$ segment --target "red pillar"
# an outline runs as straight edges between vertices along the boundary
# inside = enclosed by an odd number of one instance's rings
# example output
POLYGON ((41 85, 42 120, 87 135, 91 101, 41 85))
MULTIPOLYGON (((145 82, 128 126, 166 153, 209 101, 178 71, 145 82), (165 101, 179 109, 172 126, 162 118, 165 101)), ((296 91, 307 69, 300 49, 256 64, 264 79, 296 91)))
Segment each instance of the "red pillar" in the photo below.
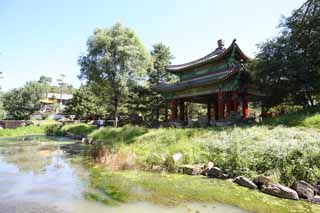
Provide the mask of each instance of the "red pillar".
POLYGON ((219 120, 224 118, 224 108, 225 110, 224 105, 225 105, 224 102, 224 93, 222 92, 218 92, 217 97, 217 115, 216 119, 219 120))
POLYGON ((164 100, 165 110, 165 116, 164 120, 167 121, 168 121, 168 100, 166 99, 164 100))
POLYGON ((217 100, 214 105, 214 114, 215 120, 218 120, 219 115, 218 106, 218 100, 217 100))
POLYGON ((249 117, 249 113, 248 102, 245 97, 244 97, 242 101, 242 106, 243 116, 244 118, 248 118, 249 117))
POLYGON ((237 97, 237 92, 235 91, 233 91, 232 94, 231 109, 231 111, 238 112, 238 108, 237 97))
POLYGON ((171 120, 177 120, 177 101, 178 100, 174 99, 171 101, 172 105, 172 109, 171 120))
POLYGON ((180 100, 179 105, 180 114, 179 115, 179 120, 184 121, 184 101, 182 100, 180 100))
POLYGON ((210 101, 208 101, 207 106, 207 113, 208 123, 210 123, 211 119, 211 105, 210 101))
POLYGON ((228 103, 227 101, 226 108, 227 106, 226 115, 225 117, 228 117, 229 116, 231 111, 233 110, 231 110, 232 104, 232 103, 230 100, 228 103))

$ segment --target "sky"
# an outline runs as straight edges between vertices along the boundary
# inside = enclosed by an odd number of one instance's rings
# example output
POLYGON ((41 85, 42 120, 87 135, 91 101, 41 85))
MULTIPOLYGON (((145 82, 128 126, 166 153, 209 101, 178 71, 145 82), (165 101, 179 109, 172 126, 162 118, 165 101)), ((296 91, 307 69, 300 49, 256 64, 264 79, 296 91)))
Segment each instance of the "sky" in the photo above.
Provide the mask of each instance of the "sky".
POLYGON ((62 74, 66 75, 65 81, 78 87, 81 83, 77 77, 80 69, 77 63, 79 56, 85 53, 87 40, 96 28, 110 28, 114 23, 119 22, 135 30, 146 48, 150 50, 155 43, 162 42, 170 47, 171 51, 175 58, 172 63, 176 64, 188 62, 199 58, 214 50, 217 46, 217 39, 224 39, 226 46, 230 45, 233 39, 237 38, 237 43, 248 56, 253 57, 257 51, 257 44, 275 36, 280 32, 278 27, 281 16, 289 16, 293 10, 303 4, 304 0, 173 0, 42 0, 0 0, 0 72, 3 72, 0 85, 4 91, 23 86, 26 81, 38 80, 42 74, 57 79, 62 74))

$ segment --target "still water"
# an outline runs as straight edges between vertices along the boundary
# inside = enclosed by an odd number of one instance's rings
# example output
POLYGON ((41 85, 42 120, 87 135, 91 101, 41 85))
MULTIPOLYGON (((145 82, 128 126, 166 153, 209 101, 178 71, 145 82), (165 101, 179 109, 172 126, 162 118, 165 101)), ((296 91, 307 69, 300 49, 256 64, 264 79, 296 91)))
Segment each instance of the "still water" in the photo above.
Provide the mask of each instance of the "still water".
POLYGON ((0 213, 90 213, 125 213, 132 212, 147 213, 151 212, 156 213, 180 213, 191 212, 204 213, 208 212, 219 213, 239 213, 243 211, 235 207, 216 203, 212 204, 192 203, 185 204, 175 207, 158 206, 150 203, 144 202, 126 203, 115 206, 107 206, 99 202, 89 201, 84 198, 84 194, 95 190, 90 187, 88 183, 88 173, 81 165, 70 163, 70 156, 62 148, 73 143, 66 139, 58 140, 37 136, 25 138, 0 138, 0 213))

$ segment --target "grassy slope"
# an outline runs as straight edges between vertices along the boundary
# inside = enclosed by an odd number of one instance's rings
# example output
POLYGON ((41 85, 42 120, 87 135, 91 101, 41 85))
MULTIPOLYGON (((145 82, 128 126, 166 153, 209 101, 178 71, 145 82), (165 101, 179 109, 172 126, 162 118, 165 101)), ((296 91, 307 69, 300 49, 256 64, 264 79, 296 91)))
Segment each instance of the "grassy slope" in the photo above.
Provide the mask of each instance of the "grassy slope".
POLYGON ((173 170, 182 164, 204 163, 211 161, 232 176, 243 175, 250 177, 260 174, 266 174, 272 176, 275 180, 289 186, 297 180, 304 180, 314 183, 320 180, 320 131, 313 129, 278 126, 277 127, 267 126, 240 127, 232 128, 192 129, 172 129, 168 128, 156 129, 146 129, 139 127, 132 127, 128 126, 120 129, 108 128, 101 129, 90 134, 89 136, 99 141, 97 147, 104 145, 112 149, 115 155, 118 153, 119 158, 114 155, 115 162, 121 164, 127 160, 123 156, 135 156, 135 164, 144 168, 150 168, 154 165, 158 165, 173 170), (183 157, 179 161, 174 163, 172 157, 176 153, 181 153, 183 157))
POLYGON ((308 110, 289 113, 284 115, 272 118, 266 119, 263 124, 275 126, 276 125, 282 125, 294 127, 301 126, 299 127, 304 127, 315 128, 320 129, 320 109, 318 108, 308 110))

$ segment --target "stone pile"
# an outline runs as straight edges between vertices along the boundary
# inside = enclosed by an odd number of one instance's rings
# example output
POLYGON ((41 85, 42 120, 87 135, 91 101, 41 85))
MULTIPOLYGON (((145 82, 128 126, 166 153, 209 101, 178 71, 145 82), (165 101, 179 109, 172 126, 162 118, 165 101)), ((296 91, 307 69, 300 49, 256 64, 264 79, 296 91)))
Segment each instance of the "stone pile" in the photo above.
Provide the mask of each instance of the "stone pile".
MULTIPOLYGON (((320 185, 315 186, 305 181, 299 181, 294 184, 291 188, 278 183, 274 183, 270 177, 262 175, 260 175, 251 180, 248 178, 243 176, 239 176, 232 179, 231 180, 241 186, 254 190, 258 190, 264 193, 281 198, 287 199, 296 200, 302 199, 311 203, 320 204, 320 185)), ((190 165, 191 164, 181 166, 179 171, 189 175, 203 175, 209 178, 230 179, 229 175, 225 173, 221 168, 215 167, 213 163, 210 161, 206 167, 204 164, 200 164, 190 165)))

